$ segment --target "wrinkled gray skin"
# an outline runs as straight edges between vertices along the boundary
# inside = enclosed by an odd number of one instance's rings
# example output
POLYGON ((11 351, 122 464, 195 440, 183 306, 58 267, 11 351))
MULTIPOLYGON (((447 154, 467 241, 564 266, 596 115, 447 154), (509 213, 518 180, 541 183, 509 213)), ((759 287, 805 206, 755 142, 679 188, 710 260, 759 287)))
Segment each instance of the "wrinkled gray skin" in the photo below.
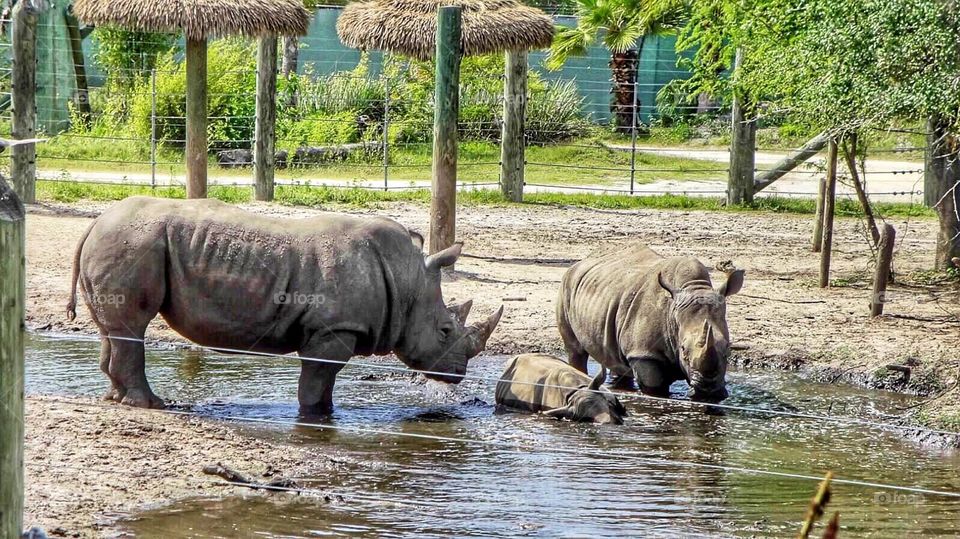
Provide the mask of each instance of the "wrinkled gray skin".
POLYGON ((684 379, 691 385, 690 398, 717 403, 727 397, 725 378, 729 348, 725 298, 738 292, 743 285, 744 271, 738 270, 728 275, 727 281, 716 290, 712 286, 707 268, 693 257, 664 258, 645 246, 635 245, 626 248, 595 254, 572 266, 564 275, 557 304, 557 319, 570 364, 584 373, 590 356, 613 372, 617 379, 614 386, 632 389, 634 378, 643 393, 666 397, 671 382, 684 379))
MULTIPOLYGON (((126 339, 143 339, 147 325, 159 313, 176 332, 199 344, 216 348, 284 354, 296 352, 302 357, 346 362, 351 356, 394 353, 409 367, 433 372, 429 377, 454 384, 462 380, 469 359, 480 352, 499 320, 503 308, 473 327, 464 326, 469 304, 447 309, 441 295, 441 267, 452 265, 462 251, 459 244, 426 258, 422 255, 422 237, 385 218, 330 214, 303 220, 279 220, 251 214, 215 200, 177 201, 135 197, 117 203, 96 219, 77 247, 68 317, 75 317, 77 281, 102 338, 100 367, 113 384, 105 398, 140 407, 164 407, 163 401, 152 393, 144 374, 144 343, 126 339)), ((333 408, 333 386, 343 364, 302 360, 298 396, 303 415, 328 414, 333 408)))
POLYGON ((520 410, 543 413, 554 418, 622 425, 626 410, 616 397, 609 391, 601 387, 607 376, 607 370, 603 366, 596 377, 592 379, 559 359, 545 354, 523 354, 512 359, 496 387, 496 403, 500 406, 520 410))

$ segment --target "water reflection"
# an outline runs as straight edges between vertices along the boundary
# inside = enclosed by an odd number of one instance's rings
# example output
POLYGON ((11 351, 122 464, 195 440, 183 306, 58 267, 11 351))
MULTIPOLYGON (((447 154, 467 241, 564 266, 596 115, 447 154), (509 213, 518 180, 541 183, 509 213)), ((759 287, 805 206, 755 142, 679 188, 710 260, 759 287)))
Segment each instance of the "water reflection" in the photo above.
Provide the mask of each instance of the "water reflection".
MULTIPOLYGON (((316 478, 308 486, 407 502, 403 506, 352 500, 343 506, 316 499, 274 495, 186 501, 140 515, 123 526, 143 536, 175 534, 186 537, 363 535, 554 536, 632 535, 674 537, 683 535, 779 537, 794 533, 816 483, 724 470, 713 466, 757 468, 820 475, 831 469, 843 477, 960 491, 960 457, 922 449, 876 428, 729 411, 707 415, 700 409, 643 401, 623 395, 629 414, 623 427, 560 422, 533 415, 493 413, 493 382, 469 380, 455 387, 424 381, 409 374, 348 367, 341 374, 335 398, 338 409, 319 424, 343 429, 268 424, 243 426, 246 434, 312 445, 318 452, 349 451, 351 458, 376 464, 316 478), (416 438, 364 433, 373 429, 420 435, 416 438)), ((296 381, 300 365, 294 360, 151 349, 147 354, 148 375, 158 395, 179 401, 181 407, 211 418, 249 417, 283 421, 297 421, 296 381)), ((831 509, 840 511, 847 536, 901 537, 909 533, 949 537, 960 535, 960 508, 956 502, 931 496, 906 499, 878 489, 837 485, 831 509)), ((731 373, 729 404, 873 418, 914 401, 902 395, 807 383, 788 374, 735 373, 731 373)), ((100 395, 108 384, 97 366, 97 342, 69 342, 35 337, 29 342, 27 393, 100 395)), ((472 361, 470 374, 497 377, 507 358, 487 357, 472 361)), ((393 359, 372 359, 373 364, 400 365, 393 359)))

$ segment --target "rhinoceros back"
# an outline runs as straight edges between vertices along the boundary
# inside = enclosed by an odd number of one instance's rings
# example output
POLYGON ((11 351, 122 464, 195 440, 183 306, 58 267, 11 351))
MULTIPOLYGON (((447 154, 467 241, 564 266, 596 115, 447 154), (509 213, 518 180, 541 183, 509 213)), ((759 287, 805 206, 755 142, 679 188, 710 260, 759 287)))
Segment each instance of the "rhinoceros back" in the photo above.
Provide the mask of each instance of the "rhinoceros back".
POLYGON ((616 375, 630 375, 629 359, 644 357, 670 361, 675 354, 667 337, 671 331, 676 331, 669 321, 670 295, 659 286, 658 274, 662 273, 669 282, 682 283, 697 279, 709 278, 707 270, 695 259, 688 257, 665 258, 644 245, 632 245, 627 247, 608 250, 593 254, 574 265, 564 275, 558 300, 558 324, 570 332, 589 355, 612 371, 616 375))
POLYGON ((193 341, 211 346, 291 352, 299 348, 304 338, 315 332, 349 331, 358 335, 358 352, 381 353, 396 343, 402 329, 403 319, 423 281, 423 258, 411 242, 407 230, 390 219, 357 217, 333 214, 307 219, 283 220, 252 214, 213 200, 177 201, 132 197, 114 206, 99 218, 83 248, 81 265, 85 283, 96 282, 103 286, 143 286, 164 297, 160 312, 171 327, 193 341), (159 264, 160 283, 118 283, 118 279, 104 279, 110 265, 159 264))

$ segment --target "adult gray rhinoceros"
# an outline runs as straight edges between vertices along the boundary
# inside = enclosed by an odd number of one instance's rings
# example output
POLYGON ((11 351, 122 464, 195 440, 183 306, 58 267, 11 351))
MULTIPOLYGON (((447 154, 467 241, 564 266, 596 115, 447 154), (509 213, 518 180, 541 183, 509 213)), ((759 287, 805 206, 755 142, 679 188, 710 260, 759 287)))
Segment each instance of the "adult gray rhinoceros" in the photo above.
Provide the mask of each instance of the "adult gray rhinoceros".
MULTIPOLYGON (((468 360, 483 350, 502 313, 502 307, 485 321, 468 328, 464 325, 470 303, 447 309, 441 295, 441 268, 453 264, 462 251, 459 244, 430 256, 421 254, 422 238, 390 219, 330 214, 303 220, 282 220, 251 214, 215 200, 175 201, 134 196, 116 204, 95 220, 80 242, 75 255, 71 298, 67 308, 71 321, 75 317, 77 280, 102 337, 100 367, 113 383, 107 398, 138 407, 162 407, 165 403, 151 392, 144 371, 144 335, 148 324, 159 312, 174 331, 207 347, 281 354, 296 352, 302 357, 344 362, 354 355, 395 353, 408 367, 429 372, 428 377, 455 384, 463 379, 468 360)), ((344 364, 302 360, 297 399, 304 414, 330 413, 335 377, 344 364)))
POLYGON ((725 298, 738 292, 743 285, 744 273, 741 269, 730 273, 725 283, 717 290, 713 289, 707 268, 693 257, 664 258, 642 244, 592 255, 572 266, 564 275, 557 304, 558 325, 571 365, 585 373, 588 357, 592 357, 610 370, 618 379, 614 386, 631 386, 634 378, 644 393, 665 396, 671 383, 678 380, 687 380, 691 386, 690 397, 698 400, 717 401, 726 398, 725 376, 729 345, 725 298))

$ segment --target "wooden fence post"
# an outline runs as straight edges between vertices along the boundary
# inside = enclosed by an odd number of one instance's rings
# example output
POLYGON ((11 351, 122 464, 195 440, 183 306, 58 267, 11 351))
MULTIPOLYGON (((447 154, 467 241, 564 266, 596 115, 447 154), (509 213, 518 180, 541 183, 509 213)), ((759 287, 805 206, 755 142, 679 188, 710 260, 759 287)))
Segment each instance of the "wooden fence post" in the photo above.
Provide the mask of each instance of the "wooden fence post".
POLYGON ((879 253, 873 286, 873 292, 871 298, 871 317, 875 317, 881 315, 884 309, 886 289, 891 271, 893 252, 896 236, 896 230, 891 224, 885 224, 879 243, 879 253))
POLYGON ((819 287, 824 288, 829 287, 829 280, 832 248, 836 194, 838 150, 838 145, 836 139, 832 139, 828 147, 827 170, 823 210, 823 231, 819 279, 819 287))
POLYGON ((523 197, 524 171, 524 130, 527 87, 527 51, 508 51, 505 56, 504 104, 501 143, 501 190, 506 199, 515 202, 521 202, 523 197))
POLYGON ((24 207, 12 188, 0 176, 0 537, 19 538, 22 532, 23 496, 24 390, 24 359, 25 265, 24 207))
POLYGON ((207 163, 208 157, 207 130, 207 41, 203 39, 186 39, 186 146, 187 198, 207 198, 207 163))
MULTIPOLYGON (((727 197, 727 205, 749 204, 753 202, 754 190, 755 149, 756 141, 756 123, 748 119, 745 113, 743 100, 734 92, 732 108, 732 126, 727 197)), ((737 49, 734 66, 734 77, 739 67, 742 56, 742 49, 737 49)))
POLYGON ((434 119, 433 164, 430 232, 429 239, 429 252, 433 254, 454 244, 455 236, 458 143, 457 128, 459 105, 459 77, 461 57, 461 6, 441 6, 438 11, 436 43, 436 57, 434 119))
MULTIPOLYGON (((22 0, 14 7, 13 18, 12 52, 13 56, 12 77, 12 138, 16 140, 32 139, 36 137, 36 69, 37 63, 36 46, 38 11, 33 2, 26 0, 22 0)), ((11 178, 14 189, 24 203, 33 204, 36 198, 36 147, 33 143, 14 146, 11 150, 11 178)))
POLYGON ((275 138, 277 71, 277 37, 261 37, 258 43, 255 136, 254 158, 255 198, 259 201, 272 201, 274 197, 275 169, 275 138))
POLYGON ((814 227, 812 237, 812 252, 817 253, 821 252, 822 242, 823 223, 824 207, 824 203, 826 192, 826 177, 818 177, 818 190, 816 203, 814 227))

